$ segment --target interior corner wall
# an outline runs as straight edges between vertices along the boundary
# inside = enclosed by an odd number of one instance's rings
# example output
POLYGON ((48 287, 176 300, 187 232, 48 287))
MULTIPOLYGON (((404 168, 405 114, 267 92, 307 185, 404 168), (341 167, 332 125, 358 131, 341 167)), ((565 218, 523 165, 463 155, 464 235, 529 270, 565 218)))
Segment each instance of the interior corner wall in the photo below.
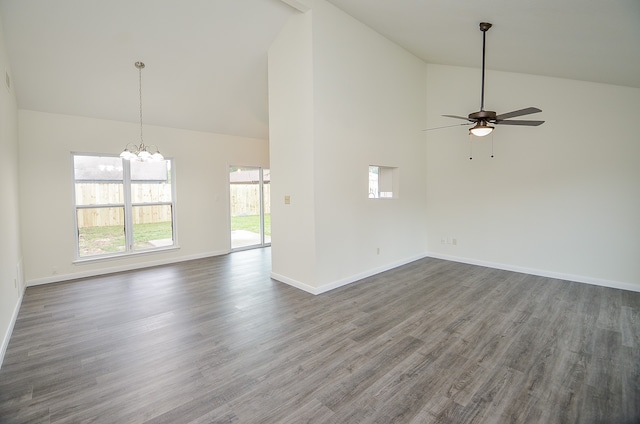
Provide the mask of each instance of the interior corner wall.
POLYGON ((320 285, 328 287, 345 282, 422 257, 426 251, 424 214, 426 186, 424 164, 426 148, 423 130, 426 116, 426 66, 424 62, 394 43, 324 0, 316 0, 313 5, 315 183, 318 278, 320 285), (369 165, 397 167, 398 190, 392 199, 369 199, 369 165))
POLYGON ((2 363, 22 297, 23 289, 21 274, 21 246, 19 230, 20 226, 19 208, 18 151, 18 116, 16 99, 12 88, 7 88, 5 82, 5 71, 11 79, 10 66, 6 53, 3 31, 0 25, 0 161, 0 225, 0 366, 2 363))
POLYGON ((312 75, 311 12, 292 16, 268 51, 269 122, 271 179, 272 276, 278 279, 313 293, 316 283, 314 187, 313 102, 312 75))
POLYGON ((72 152, 85 153, 118 154, 126 142, 140 133, 138 124, 22 110, 18 110, 19 141, 20 209, 24 275, 28 285, 39 284, 222 254, 230 252, 229 182, 228 171, 230 165, 269 167, 268 144, 266 140, 200 132, 145 125, 145 140, 151 140, 161 148, 164 155, 174 160, 176 183, 176 232, 179 249, 74 264, 75 255, 72 152))
MULTIPOLYGON (((637 163, 640 153, 637 131, 637 118, 640 114, 640 89, 545 77, 502 72, 487 71, 485 105, 499 113, 531 106, 540 107, 543 112, 525 118, 546 120, 540 127, 498 126, 491 136, 469 140, 466 126, 427 132, 427 198, 428 248, 431 255, 501 268, 632 290, 640 290, 640 169, 637 163)), ((464 115, 479 109, 480 70, 442 65, 428 65, 427 92, 428 128, 457 123, 439 115, 446 114, 464 115)))
POLYGON ((427 249, 424 218, 426 185, 424 173, 425 143, 423 130, 426 116, 426 65, 414 56, 324 0, 314 0, 311 11, 293 18, 270 52, 270 134, 273 189, 273 228, 272 251, 274 273, 286 276, 298 271, 301 256, 314 265, 297 285, 311 287, 311 292, 322 292, 424 256, 427 249), (398 167, 399 188, 395 199, 370 199, 368 195, 368 165, 398 167), (310 197, 304 208, 294 207, 296 196, 291 196, 291 206, 278 205, 283 194, 281 183, 306 189, 310 197), (288 229, 292 236, 309 237, 304 247, 293 237, 283 240, 278 218, 297 229, 299 222, 310 225, 304 233, 288 229), (305 28, 296 32, 290 28, 303 23, 305 28), (302 178, 305 186, 290 180, 302 178), (304 164, 303 173, 293 173, 304 164), (283 210, 288 212, 281 217, 276 215, 283 210))

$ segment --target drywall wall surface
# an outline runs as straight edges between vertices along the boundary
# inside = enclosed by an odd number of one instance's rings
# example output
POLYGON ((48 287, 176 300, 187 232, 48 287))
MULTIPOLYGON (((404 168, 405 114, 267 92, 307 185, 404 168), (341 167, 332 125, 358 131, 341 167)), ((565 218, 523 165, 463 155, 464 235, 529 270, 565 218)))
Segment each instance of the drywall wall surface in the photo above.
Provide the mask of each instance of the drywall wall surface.
POLYGON ((426 65, 413 55, 327 2, 322 0, 313 3, 314 113, 316 230, 318 263, 318 280, 321 285, 328 285, 422 255, 426 249, 426 240, 424 215, 426 192, 424 161, 426 146, 423 132, 426 114, 426 65), (396 168, 394 199, 369 199, 369 164, 396 168))
POLYGON ((313 98, 312 75, 311 12, 292 17, 270 48, 268 62, 269 116, 272 210, 272 271, 275 278, 310 291, 316 286, 316 252, 314 187, 313 98))
POLYGON ((263 140, 145 125, 145 143, 158 145, 165 156, 174 160, 176 183, 176 233, 180 249, 88 263, 73 263, 76 257, 74 230, 72 152, 85 153, 119 154, 125 144, 139 136, 139 124, 19 110, 20 165, 20 206, 25 278, 29 284, 37 284, 106 272, 227 253, 230 247, 228 188, 228 165, 239 165, 268 167, 268 142, 263 140))
POLYGON ((271 48, 269 57, 270 141, 273 185, 272 250, 274 277, 317 294, 422 256, 426 250, 424 214, 426 195, 424 161, 426 149, 423 131, 426 114, 426 64, 324 0, 311 2, 311 10, 292 18, 271 48), (394 199, 369 199, 369 165, 394 167, 396 188, 394 199), (291 197, 289 206, 282 199, 296 190, 304 192, 291 197))
POLYGON ((23 291, 21 273, 21 247, 19 229, 19 212, 18 201, 19 197, 18 162, 18 124, 16 99, 11 82, 11 72, 5 48, 3 31, 0 24, 0 176, 0 195, 2 199, 0 203, 0 366, 4 356, 19 307, 23 291))
MULTIPOLYGON (((437 256, 628 289, 640 289, 640 167, 637 163, 640 151, 636 117, 640 114, 640 89, 512 73, 487 71, 485 109, 501 113, 531 106, 539 107, 544 112, 520 118, 546 120, 540 127, 498 126, 491 136, 470 139, 465 126, 427 132, 427 200, 428 250, 437 256)), ((441 114, 465 115, 480 108, 480 70, 440 65, 428 65, 428 127, 460 123, 441 114)))

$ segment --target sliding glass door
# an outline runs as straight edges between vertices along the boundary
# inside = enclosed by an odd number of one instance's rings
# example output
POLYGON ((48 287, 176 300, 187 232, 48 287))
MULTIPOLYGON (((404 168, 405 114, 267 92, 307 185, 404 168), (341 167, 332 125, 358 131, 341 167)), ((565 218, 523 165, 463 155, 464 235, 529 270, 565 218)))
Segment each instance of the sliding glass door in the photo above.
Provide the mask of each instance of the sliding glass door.
POLYGON ((231 250, 261 247, 271 244, 270 210, 270 170, 257 167, 230 167, 229 171, 230 193, 231 250))

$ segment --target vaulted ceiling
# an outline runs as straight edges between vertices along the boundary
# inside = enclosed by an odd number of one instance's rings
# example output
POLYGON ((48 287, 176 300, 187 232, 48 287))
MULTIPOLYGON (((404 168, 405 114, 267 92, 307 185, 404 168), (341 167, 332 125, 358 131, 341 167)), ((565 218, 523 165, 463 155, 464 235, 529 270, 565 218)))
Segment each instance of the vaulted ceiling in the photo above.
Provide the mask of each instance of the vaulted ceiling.
MULTIPOLYGON (((11 68, 10 72, 19 108, 40 111, 134 122, 138 120, 138 72, 133 63, 141 59, 147 66, 142 72, 144 123, 187 129, 268 139, 267 50, 289 17, 300 12, 287 4, 295 0, 0 0, 0 13, 11 68)), ((481 57, 481 35, 477 23, 487 20, 495 25, 487 35, 487 68, 620 85, 640 88, 640 0, 601 1, 597 0, 437 0, 420 2, 413 0, 328 0, 333 4, 428 62, 479 68, 481 57)))

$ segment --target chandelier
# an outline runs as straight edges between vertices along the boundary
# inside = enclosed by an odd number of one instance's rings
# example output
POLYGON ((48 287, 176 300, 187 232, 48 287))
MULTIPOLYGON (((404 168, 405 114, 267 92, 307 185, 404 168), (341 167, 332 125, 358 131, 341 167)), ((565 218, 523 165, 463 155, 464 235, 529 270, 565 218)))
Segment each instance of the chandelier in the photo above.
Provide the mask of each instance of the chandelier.
POLYGON ((120 155, 120 157, 126 160, 149 161, 160 161, 165 160, 156 145, 145 145, 143 139, 142 110, 142 70, 146 65, 142 62, 135 62, 135 66, 139 71, 139 94, 140 106, 139 110, 140 124, 140 144, 136 145, 132 143, 127 144, 125 148, 120 155))

